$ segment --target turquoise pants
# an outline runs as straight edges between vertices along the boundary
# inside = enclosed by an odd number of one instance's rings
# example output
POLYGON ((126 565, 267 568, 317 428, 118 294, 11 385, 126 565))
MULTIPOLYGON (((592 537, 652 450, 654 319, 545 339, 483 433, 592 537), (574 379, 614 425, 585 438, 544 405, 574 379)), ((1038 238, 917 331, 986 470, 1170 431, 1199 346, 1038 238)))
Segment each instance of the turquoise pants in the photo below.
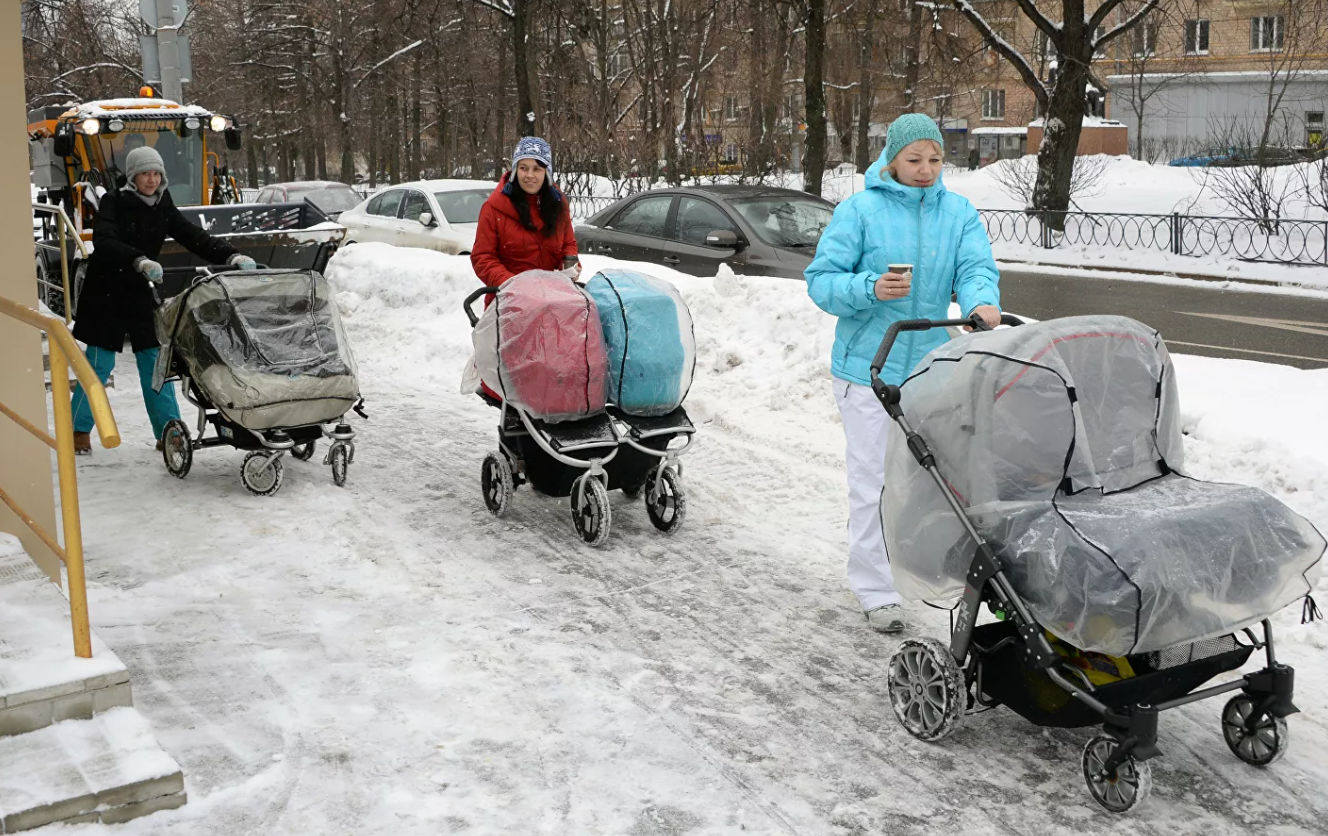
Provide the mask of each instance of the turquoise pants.
MULTIPOLYGON (((154 369, 160 349, 152 349, 135 353, 142 394, 153 429, 154 437, 159 439, 167 423, 172 420, 180 418, 173 382, 166 383, 158 393, 152 387, 154 369)), ((80 384, 76 385, 72 397, 73 428, 75 432, 90 433, 94 427, 94 420, 88 399, 80 384)), ((85 354, 99 380, 104 384, 109 378, 115 366, 117 352, 94 346, 87 346, 85 354)))

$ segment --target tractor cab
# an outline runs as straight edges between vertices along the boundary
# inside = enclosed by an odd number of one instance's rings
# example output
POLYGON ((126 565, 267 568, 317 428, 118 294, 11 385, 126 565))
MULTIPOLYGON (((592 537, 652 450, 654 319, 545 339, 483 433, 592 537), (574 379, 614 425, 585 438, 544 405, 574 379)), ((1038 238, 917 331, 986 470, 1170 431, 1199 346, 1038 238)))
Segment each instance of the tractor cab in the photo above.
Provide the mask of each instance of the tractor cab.
POLYGON ((169 190, 176 206, 185 207, 240 202, 236 185, 213 148, 240 149, 241 133, 234 119, 196 106, 188 106, 151 96, 151 88, 144 88, 139 98, 94 101, 75 105, 38 108, 30 113, 28 129, 34 185, 46 192, 49 202, 63 205, 76 225, 88 230, 101 194, 124 186, 126 158, 132 149, 145 145, 154 148, 164 160, 169 190))

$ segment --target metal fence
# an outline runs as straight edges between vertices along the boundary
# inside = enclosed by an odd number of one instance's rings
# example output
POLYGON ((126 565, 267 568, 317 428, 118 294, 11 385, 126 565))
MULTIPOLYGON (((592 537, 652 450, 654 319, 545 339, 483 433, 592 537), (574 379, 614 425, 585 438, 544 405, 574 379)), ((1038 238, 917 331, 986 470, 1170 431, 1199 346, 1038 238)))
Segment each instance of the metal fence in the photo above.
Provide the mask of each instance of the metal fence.
POLYGON ((1096 246, 1130 250, 1153 250, 1188 256, 1220 256, 1238 260, 1284 264, 1328 266, 1328 220, 1262 220, 1250 218, 1193 216, 1176 213, 1165 215, 1064 212, 1037 212, 1021 210, 978 210, 991 241, 1027 244, 1047 249, 1069 246, 1096 246))
POLYGON ((574 221, 584 221, 622 198, 603 196, 594 196, 574 195, 568 194, 567 196, 571 216, 574 221))

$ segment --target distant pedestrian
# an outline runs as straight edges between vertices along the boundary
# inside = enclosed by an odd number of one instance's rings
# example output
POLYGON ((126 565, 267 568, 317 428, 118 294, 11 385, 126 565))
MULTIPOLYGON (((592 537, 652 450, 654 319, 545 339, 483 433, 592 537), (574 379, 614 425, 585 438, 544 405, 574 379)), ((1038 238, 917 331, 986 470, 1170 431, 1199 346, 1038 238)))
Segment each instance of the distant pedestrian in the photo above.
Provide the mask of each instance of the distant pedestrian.
MULTIPOLYGON (((886 447, 890 440, 891 421, 870 388, 870 363, 890 324, 903 319, 945 319, 954 293, 965 316, 977 313, 992 327, 1000 322, 998 274, 987 236, 976 210, 965 198, 947 191, 941 181, 944 140, 934 121, 923 114, 904 114, 889 127, 884 154, 865 174, 866 189, 840 202, 819 242, 815 258, 805 271, 809 295, 822 310, 839 317, 832 355, 833 387, 847 439, 846 457, 849 487, 849 546, 848 579, 874 631, 896 632, 906 627, 902 600, 893 583, 879 515, 886 447), (890 272, 889 265, 910 265, 908 272, 890 272)), ((885 382, 899 385, 925 355, 948 338, 943 330, 901 333, 880 376, 885 382)))
MULTIPOLYGON (((151 146, 135 147, 126 157, 125 187, 102 197, 93 227, 93 250, 79 301, 72 335, 87 344, 86 357, 102 383, 108 380, 127 337, 135 354, 142 393, 158 445, 167 422, 180 417, 172 383, 157 392, 152 389, 153 370, 160 350, 153 320, 157 304, 150 286, 163 281, 163 268, 157 260, 167 236, 211 264, 229 263, 242 269, 254 269, 255 260, 240 254, 224 240, 212 236, 183 217, 170 197, 163 159, 151 146)), ((75 452, 90 455, 94 421, 88 399, 81 386, 76 386, 72 398, 75 452)))

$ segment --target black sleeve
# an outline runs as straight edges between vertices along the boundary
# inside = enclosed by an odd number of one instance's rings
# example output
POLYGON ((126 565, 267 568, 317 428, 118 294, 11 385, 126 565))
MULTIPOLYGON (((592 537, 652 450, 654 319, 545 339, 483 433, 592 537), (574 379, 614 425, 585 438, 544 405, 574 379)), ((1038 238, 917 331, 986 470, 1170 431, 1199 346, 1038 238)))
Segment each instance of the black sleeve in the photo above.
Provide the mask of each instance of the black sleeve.
POLYGON ((237 251, 224 240, 210 235, 203 229, 185 219, 171 199, 163 200, 161 208, 167 223, 170 236, 192 253, 210 264, 223 264, 237 251))
POLYGON ((94 251, 100 255, 99 259, 106 259, 113 269, 132 270, 134 261, 145 255, 142 251, 126 243, 122 238, 119 226, 117 196, 113 194, 107 194, 102 199, 97 211, 93 227, 93 239, 94 251))

